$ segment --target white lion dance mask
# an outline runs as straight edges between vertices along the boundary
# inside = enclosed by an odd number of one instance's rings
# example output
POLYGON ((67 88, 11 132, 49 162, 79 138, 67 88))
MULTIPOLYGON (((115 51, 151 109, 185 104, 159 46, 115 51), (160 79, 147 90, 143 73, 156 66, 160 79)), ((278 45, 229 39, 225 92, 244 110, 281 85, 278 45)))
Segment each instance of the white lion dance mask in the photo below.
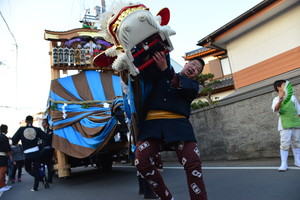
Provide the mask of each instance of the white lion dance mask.
POLYGON ((102 53, 95 57, 94 61, 94 65, 106 67, 111 65, 113 69, 118 71, 127 70, 131 75, 135 76, 142 70, 148 66, 153 62, 153 59, 148 60, 147 62, 137 66, 134 64, 135 58, 144 53, 150 52, 154 48, 165 53, 172 51, 173 47, 169 38, 171 35, 175 35, 175 32, 167 25, 169 21, 170 15, 169 9, 165 8, 160 11, 157 16, 153 16, 149 10, 145 5, 137 3, 122 3, 118 2, 114 7, 111 12, 106 12, 101 22, 102 26, 102 30, 100 32, 101 36, 107 41, 113 44, 113 45, 102 53))

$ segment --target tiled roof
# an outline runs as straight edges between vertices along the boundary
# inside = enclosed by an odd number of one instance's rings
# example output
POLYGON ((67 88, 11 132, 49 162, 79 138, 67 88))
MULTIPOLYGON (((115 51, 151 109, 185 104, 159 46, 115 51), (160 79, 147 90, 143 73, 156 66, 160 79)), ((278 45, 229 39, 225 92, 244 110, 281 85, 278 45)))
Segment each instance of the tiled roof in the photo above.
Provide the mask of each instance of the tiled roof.
MULTIPOLYGON (((217 93, 221 91, 229 90, 234 88, 234 84, 232 76, 228 76, 230 77, 224 77, 226 78, 219 79, 217 83, 213 84, 212 84, 211 88, 212 86, 213 92, 211 93, 217 93)), ((201 93, 202 89, 201 88, 199 92, 201 93)))
POLYGON ((202 53, 208 51, 212 49, 213 48, 202 47, 201 48, 188 52, 186 52, 184 57, 188 57, 202 53))
POLYGON ((219 82, 212 85, 214 86, 212 86, 214 90, 215 90, 228 87, 231 86, 235 85, 234 84, 233 79, 231 76, 229 77, 218 80, 219 82))

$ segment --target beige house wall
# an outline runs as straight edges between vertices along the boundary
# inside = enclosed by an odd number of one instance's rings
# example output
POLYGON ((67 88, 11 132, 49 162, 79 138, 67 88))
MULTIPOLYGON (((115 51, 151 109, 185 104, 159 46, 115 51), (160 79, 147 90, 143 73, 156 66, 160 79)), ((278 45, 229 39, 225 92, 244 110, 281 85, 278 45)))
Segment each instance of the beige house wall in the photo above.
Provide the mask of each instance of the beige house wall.
POLYGON ((299 5, 277 16, 270 21, 257 27, 251 31, 241 37, 229 42, 227 46, 228 54, 233 73, 237 72, 244 69, 252 66, 258 63, 280 54, 296 47, 300 46, 300 25, 299 21, 300 17, 300 5, 299 5))

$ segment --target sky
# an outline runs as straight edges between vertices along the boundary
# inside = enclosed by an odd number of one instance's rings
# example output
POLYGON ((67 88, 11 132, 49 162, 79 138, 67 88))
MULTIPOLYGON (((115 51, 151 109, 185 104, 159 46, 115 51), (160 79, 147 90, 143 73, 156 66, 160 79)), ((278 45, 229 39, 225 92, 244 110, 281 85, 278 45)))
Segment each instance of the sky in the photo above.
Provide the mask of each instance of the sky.
MULTIPOLYGON (((50 43, 44 39, 44 30, 59 31, 65 31, 81 27, 79 20, 84 16, 84 10, 90 8, 92 12, 96 5, 101 5, 101 0, 4 0, 0 0, 0 11, 1 11, 0 22, 0 123, 7 123, 12 120, 19 122, 29 114, 34 114, 40 111, 44 111, 46 108, 50 85, 51 78, 49 48, 50 43)), ((172 59, 182 65, 185 63, 183 57, 185 53, 200 48, 196 45, 198 41, 261 2, 261 0, 189 0, 182 1, 177 0, 142 0, 133 2, 140 2, 147 6, 152 14, 156 15, 161 9, 165 7, 169 8, 171 15, 169 26, 176 31, 176 35, 170 37, 174 49, 170 54, 172 59)), ((111 4, 114 0, 106 0, 107 10, 109 10, 111 4)))

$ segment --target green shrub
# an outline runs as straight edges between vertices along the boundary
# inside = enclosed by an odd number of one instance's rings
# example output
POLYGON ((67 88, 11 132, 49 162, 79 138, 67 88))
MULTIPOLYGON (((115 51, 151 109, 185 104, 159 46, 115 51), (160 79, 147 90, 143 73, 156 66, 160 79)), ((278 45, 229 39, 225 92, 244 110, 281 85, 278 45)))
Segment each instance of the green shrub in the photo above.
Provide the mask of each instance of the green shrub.
POLYGON ((198 101, 193 102, 191 105, 191 110, 194 110, 208 106, 209 106, 209 103, 205 101, 198 100, 198 101))

